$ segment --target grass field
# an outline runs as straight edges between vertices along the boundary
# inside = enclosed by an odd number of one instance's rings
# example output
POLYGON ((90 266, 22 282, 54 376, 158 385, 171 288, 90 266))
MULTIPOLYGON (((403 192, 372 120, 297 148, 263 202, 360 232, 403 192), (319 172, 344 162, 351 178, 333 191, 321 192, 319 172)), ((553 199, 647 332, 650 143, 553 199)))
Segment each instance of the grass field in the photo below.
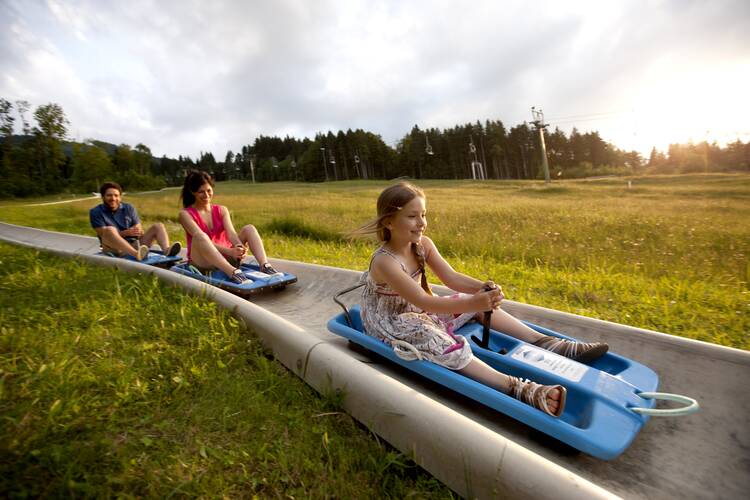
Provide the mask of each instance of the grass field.
MULTIPOLYGON (((510 299, 734 347, 750 350, 750 263, 750 175, 699 175, 632 179, 632 189, 623 179, 559 182, 550 187, 534 182, 472 182, 420 181, 428 194, 428 233, 455 268, 479 278, 490 277, 503 285, 510 299)), ((363 270, 374 245, 370 242, 349 243, 342 235, 373 217, 376 196, 388 182, 344 182, 328 184, 257 184, 233 182, 217 185, 215 202, 229 206, 236 226, 252 223, 260 229, 271 256, 363 270)), ((21 207, 19 202, 0 207, 0 219, 9 222, 89 235, 87 211, 96 201, 88 201, 40 207, 21 207)), ((177 222, 178 192, 171 190, 161 193, 127 196, 146 221, 166 221, 171 237, 185 239, 177 222)))
MULTIPOLYGON (((451 492, 339 411, 337 396, 320 397, 267 356, 255 338, 216 306, 163 287, 149 278, 131 276, 0 244, 0 483, 0 496, 168 496, 349 497, 449 497, 451 492)), ((633 178, 630 190, 623 179, 555 183, 551 188, 535 182, 420 182, 428 198, 428 233, 455 268, 480 278, 493 277, 511 299, 744 349, 750 349, 750 265, 750 175, 633 178)), ((260 229, 271 256, 364 270, 374 242, 348 242, 343 234, 370 219, 384 182, 251 185, 235 182, 218 184, 215 201, 231 208, 236 227, 252 222, 260 229)), ((19 201, 0 203, 0 221, 90 235, 87 214, 95 199, 65 204, 30 207, 19 201)), ((145 222, 164 221, 173 238, 185 238, 177 223, 178 192, 125 195, 136 206, 145 222)))

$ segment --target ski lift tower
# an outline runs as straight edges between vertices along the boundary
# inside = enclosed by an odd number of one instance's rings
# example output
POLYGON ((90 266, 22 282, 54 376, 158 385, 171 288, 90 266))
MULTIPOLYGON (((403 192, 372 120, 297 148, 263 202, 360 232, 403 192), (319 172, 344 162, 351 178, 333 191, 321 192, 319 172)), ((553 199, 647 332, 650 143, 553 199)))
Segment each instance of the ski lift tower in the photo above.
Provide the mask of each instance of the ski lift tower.
POLYGON ((326 156, 325 151, 326 153, 326 148, 321 146, 320 150, 322 153, 323 164, 325 175, 325 182, 329 181, 329 177, 327 165, 326 156))
POLYGON ((363 164, 363 168, 360 168, 360 162, 361 162, 358 150, 354 154, 355 169, 358 176, 362 179, 367 179, 367 174, 363 164))
POLYGON ((473 142, 473 137, 470 137, 469 150, 473 157, 471 164, 472 178, 474 180, 485 180, 486 177, 482 163, 478 161, 476 147, 473 142))
POLYGON ((542 165, 545 178, 545 183, 550 184, 550 177, 544 137, 544 129, 549 125, 544 122, 544 117, 543 112, 540 108, 538 111, 532 106, 531 110, 533 119, 532 123, 536 128, 539 134, 540 145, 541 147, 542 165))

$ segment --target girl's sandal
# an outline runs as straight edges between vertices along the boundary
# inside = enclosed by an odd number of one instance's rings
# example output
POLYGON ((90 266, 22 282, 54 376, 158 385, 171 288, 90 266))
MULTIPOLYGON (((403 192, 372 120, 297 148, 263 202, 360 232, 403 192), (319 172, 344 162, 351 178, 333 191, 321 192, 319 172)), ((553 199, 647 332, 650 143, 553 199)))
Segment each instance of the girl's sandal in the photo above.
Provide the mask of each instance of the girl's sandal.
POLYGON ((574 360, 584 363, 593 361, 604 355, 608 350, 608 344, 604 343, 587 343, 572 341, 552 336, 544 336, 544 337, 533 344, 533 345, 574 360))
POLYGON ((551 386, 539 384, 525 379, 509 376, 510 382, 510 386, 509 395, 535 408, 540 410, 553 417, 558 417, 563 414, 567 393, 566 388, 560 385, 553 385, 551 386), (560 391, 560 397, 558 401, 558 407, 556 412, 551 411, 547 403, 547 397, 549 393, 556 389, 560 391))

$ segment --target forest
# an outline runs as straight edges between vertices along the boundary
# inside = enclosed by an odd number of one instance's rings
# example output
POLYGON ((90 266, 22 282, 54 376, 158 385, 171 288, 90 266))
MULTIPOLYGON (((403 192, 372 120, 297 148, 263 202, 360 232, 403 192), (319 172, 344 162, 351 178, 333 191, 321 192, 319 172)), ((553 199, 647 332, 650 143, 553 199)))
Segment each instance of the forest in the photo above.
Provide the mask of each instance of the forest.
MULTIPOLYGON (((419 179, 543 179, 541 144, 538 129, 526 122, 508 128, 499 120, 463 124, 444 129, 414 127, 392 147, 385 143, 381 136, 361 129, 319 133, 312 139, 261 135, 218 161, 211 152, 203 152, 195 159, 181 155, 176 158, 154 157, 147 145, 112 144, 94 139, 78 142, 69 140, 70 124, 62 107, 54 103, 40 105, 31 113, 31 103, 0 98, 0 198, 36 196, 64 192, 92 192, 105 180, 116 180, 126 189, 157 189, 181 184, 186 170, 195 168, 210 172, 218 180, 240 179, 255 182, 289 181, 316 182, 356 179, 390 179, 404 176, 419 179)), ((750 144, 737 140, 724 146, 705 142, 670 145, 666 152, 652 150, 648 160, 635 151, 624 151, 602 139, 597 131, 580 132, 574 128, 569 135, 558 129, 543 128, 551 179, 565 179, 607 175, 667 174, 705 172, 750 171, 750 144)))

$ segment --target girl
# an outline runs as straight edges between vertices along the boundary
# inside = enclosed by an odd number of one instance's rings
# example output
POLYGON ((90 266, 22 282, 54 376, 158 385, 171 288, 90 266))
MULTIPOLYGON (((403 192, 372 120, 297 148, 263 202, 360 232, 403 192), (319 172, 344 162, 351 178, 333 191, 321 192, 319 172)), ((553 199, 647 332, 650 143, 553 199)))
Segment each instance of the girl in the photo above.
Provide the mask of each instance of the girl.
POLYGON ((389 342, 400 340, 410 343, 426 358, 512 396, 555 417, 563 413, 567 389, 559 385, 546 386, 498 372, 473 356, 470 347, 452 332, 489 310, 495 310, 491 320, 491 327, 525 341, 574 359, 588 361, 606 353, 607 344, 584 344, 566 341, 540 334, 499 308, 504 295, 492 282, 482 282, 457 272, 443 259, 431 239, 423 235, 426 227, 426 201, 424 193, 416 186, 403 182, 383 190, 377 201, 378 218, 351 233, 356 236, 375 233, 382 244, 372 255, 369 271, 364 275, 365 285, 362 298, 361 314, 364 327, 368 334, 389 342), (432 294, 425 276, 425 263, 446 286, 461 293, 449 297, 439 297, 432 294))
POLYGON ((181 198, 184 208, 179 214, 179 220, 186 232, 187 240, 187 255, 190 262, 203 269, 219 269, 229 276, 234 283, 242 284, 250 279, 240 270, 240 262, 246 256, 248 246, 260 265, 260 271, 267 274, 274 274, 278 272, 269 264, 261 238, 254 226, 248 225, 244 226, 238 235, 233 227, 228 209, 223 206, 211 204, 214 182, 207 172, 193 170, 187 174, 181 194, 181 198))

